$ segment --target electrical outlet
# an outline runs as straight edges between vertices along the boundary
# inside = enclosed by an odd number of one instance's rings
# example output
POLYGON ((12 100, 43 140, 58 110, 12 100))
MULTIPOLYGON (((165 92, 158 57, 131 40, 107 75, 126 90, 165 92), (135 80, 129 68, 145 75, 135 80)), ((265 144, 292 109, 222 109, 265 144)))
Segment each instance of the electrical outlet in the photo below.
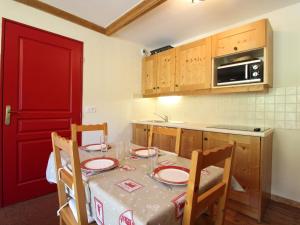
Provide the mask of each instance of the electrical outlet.
POLYGON ((86 106, 85 108, 85 112, 88 113, 96 113, 96 106, 86 106))

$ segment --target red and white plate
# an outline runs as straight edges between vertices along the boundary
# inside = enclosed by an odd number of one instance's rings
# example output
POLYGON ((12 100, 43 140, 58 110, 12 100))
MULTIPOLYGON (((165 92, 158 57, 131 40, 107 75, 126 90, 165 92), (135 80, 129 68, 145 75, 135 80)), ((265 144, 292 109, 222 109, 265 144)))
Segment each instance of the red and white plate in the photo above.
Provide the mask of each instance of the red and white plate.
POLYGON ((97 158, 93 158, 86 160, 81 163, 81 167, 83 170, 96 171, 101 171, 113 169, 119 165, 119 161, 116 159, 108 157, 99 157, 97 158))
POLYGON ((136 156, 139 157, 146 158, 154 156, 157 154, 155 150, 151 148, 139 148, 135 149, 131 149, 131 154, 136 156))
POLYGON ((88 144, 90 145, 86 145, 79 147, 82 149, 80 150, 91 151, 99 151, 106 148, 109 149, 112 147, 110 145, 102 144, 88 144))
POLYGON ((188 183, 189 175, 190 170, 184 167, 178 166, 161 166, 154 169, 153 174, 155 178, 164 183, 172 185, 185 185, 188 183))

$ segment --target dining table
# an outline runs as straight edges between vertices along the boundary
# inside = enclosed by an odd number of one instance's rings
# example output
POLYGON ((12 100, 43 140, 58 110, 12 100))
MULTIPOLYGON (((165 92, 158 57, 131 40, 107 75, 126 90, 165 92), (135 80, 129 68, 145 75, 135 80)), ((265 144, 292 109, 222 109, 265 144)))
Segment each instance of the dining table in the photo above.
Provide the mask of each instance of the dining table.
MULTIPOLYGON (((90 221, 95 220, 98 225, 181 225, 185 201, 187 185, 174 185, 161 182, 151 175, 154 168, 158 168, 164 166, 190 168, 191 160, 178 156, 174 153, 166 151, 160 150, 154 166, 152 157, 138 157, 129 153, 119 160, 118 166, 109 170, 96 173, 89 173, 85 170, 82 171, 82 175, 86 192, 87 212, 90 221)), ((215 166, 210 166, 201 171, 200 192, 204 192, 221 180, 223 173, 223 169, 215 166)), ((83 147, 79 148, 80 161, 85 162, 90 159, 97 158, 115 158, 119 157, 117 147, 112 144, 112 148, 105 152, 99 151, 86 151, 83 147)), ((46 173, 47 180, 51 183, 56 183, 56 173, 53 152, 49 157, 46 173)), ((62 165, 67 168, 70 167, 70 161, 67 155, 62 150, 62 165)), ((237 190, 241 188, 239 184, 233 178, 232 187, 237 190)), ((141 148, 141 146, 131 145, 130 149, 136 149, 141 148)), ((72 210, 77 210, 74 206, 72 210)))

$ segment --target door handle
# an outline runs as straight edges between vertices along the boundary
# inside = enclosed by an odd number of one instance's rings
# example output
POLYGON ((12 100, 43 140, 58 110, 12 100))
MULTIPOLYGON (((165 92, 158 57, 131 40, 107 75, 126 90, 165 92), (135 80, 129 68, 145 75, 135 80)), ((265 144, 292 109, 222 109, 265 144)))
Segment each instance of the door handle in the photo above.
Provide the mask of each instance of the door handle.
POLYGON ((6 126, 10 125, 11 119, 11 113, 17 113, 16 111, 12 111, 11 108, 11 106, 10 105, 6 105, 5 114, 5 125, 8 125, 6 126))

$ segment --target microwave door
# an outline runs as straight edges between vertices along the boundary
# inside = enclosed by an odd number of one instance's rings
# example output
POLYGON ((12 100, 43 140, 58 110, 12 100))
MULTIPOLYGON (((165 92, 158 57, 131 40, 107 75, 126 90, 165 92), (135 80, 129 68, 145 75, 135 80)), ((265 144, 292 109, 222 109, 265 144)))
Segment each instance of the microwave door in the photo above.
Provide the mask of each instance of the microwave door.
POLYGON ((217 71, 217 85, 226 85, 242 82, 248 79, 246 76, 248 71, 246 69, 246 65, 238 65, 240 66, 218 68, 217 71))

